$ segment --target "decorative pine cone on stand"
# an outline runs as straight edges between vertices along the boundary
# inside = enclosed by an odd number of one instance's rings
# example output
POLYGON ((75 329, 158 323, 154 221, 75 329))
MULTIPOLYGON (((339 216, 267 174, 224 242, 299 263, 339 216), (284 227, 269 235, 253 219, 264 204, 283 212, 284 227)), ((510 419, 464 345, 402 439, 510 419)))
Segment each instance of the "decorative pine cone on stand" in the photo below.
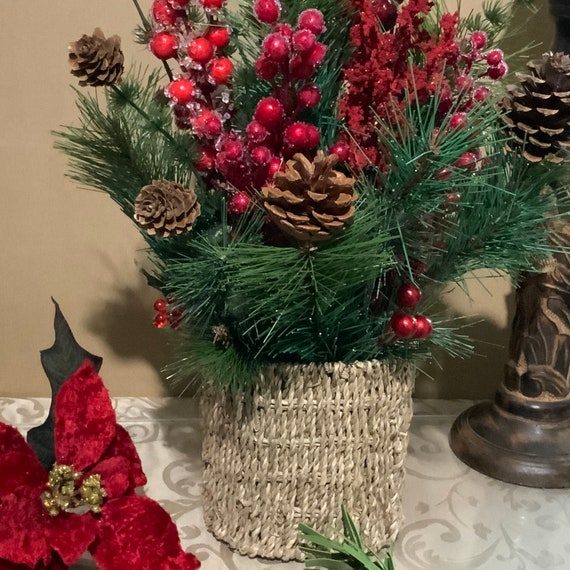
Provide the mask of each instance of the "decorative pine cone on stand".
POLYGON ((539 162, 543 159, 559 162, 566 160, 570 151, 570 56, 562 53, 549 53, 544 55, 542 62, 532 61, 527 64, 531 74, 516 74, 521 84, 508 86, 508 96, 503 99, 503 105, 507 112, 503 118, 515 140, 515 144, 524 145, 523 156, 531 162, 539 162))
POLYGON ((96 28, 92 36, 84 35, 78 40, 69 45, 69 54, 68 59, 71 66, 71 73, 78 78, 80 86, 90 86, 95 87, 112 85, 118 82, 123 72, 124 66, 124 56, 121 50, 121 38, 115 35, 106 39, 101 29, 96 28))
POLYGON ((191 230, 193 225, 201 210, 196 194, 193 189, 188 189, 177 183, 164 180, 153 180, 151 184, 143 187, 135 201, 134 220, 150 235, 155 235, 159 237, 167 237, 174 234, 180 234, 191 230))
POLYGON ((274 178, 274 185, 263 187, 262 192, 264 200, 263 205, 273 221, 281 230, 295 238, 302 243, 312 243, 325 240, 338 233, 352 222, 355 210, 353 204, 357 197, 353 189, 355 180, 332 168, 338 163, 338 156, 334 154, 326 156, 322 151, 318 151, 313 162, 300 152, 296 154, 287 163, 285 171, 277 173, 274 178))

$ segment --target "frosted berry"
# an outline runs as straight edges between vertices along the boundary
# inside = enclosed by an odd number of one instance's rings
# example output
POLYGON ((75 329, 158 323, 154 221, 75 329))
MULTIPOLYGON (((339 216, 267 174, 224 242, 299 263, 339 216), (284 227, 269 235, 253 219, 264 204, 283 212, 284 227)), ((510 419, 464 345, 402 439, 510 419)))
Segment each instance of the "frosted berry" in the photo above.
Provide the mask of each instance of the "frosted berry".
POLYGON ((318 145, 320 137, 318 128, 313 125, 304 122, 298 121, 288 126, 285 130, 283 139, 286 145, 296 150, 305 150, 313 148, 318 145))
POLYGON ((421 290, 415 285, 411 283, 404 283, 399 287, 397 294, 397 302, 399 307, 404 308, 414 308, 420 303, 422 296, 421 290))
POLYGON ((305 60, 307 64, 315 68, 321 65, 324 61, 327 51, 327 45, 317 42, 313 48, 307 56, 305 60))
POLYGON ((249 196, 246 192, 240 192, 232 196, 228 205, 228 211, 232 214, 237 215, 241 215, 245 213, 248 209, 251 203, 251 200, 249 196))
POLYGON ((243 156, 244 149, 243 144, 240 140, 232 139, 226 139, 222 145, 222 149, 225 154, 226 159, 231 162, 236 162, 240 160, 243 156))
POLYGON ((504 57, 502 50, 498 49, 493 49, 487 53, 486 58, 487 63, 491 66, 495 66, 502 62, 504 57))
POLYGON ((484 101, 490 96, 491 92, 490 88, 483 86, 479 86, 481 87, 476 88, 474 92, 473 93, 473 97, 475 101, 480 102, 484 101))
POLYGON ((311 31, 307 29, 301 29, 293 34, 292 43, 293 49, 299 52, 306 52, 311 50, 314 48, 316 41, 316 35, 311 31))
POLYGON ((299 29, 307 29, 317 35, 322 33, 326 30, 323 13, 316 9, 311 8, 301 12, 298 18, 297 24, 299 29))
POLYGON ((260 146, 253 148, 250 152, 251 161, 257 166, 262 166, 268 164, 272 157, 272 153, 268 147, 264 146, 260 146))
POLYGON ((167 60, 176 56, 179 47, 178 40, 175 36, 169 33, 163 32, 154 35, 149 42, 149 47, 152 53, 158 58, 162 60, 167 60))
POLYGON ((458 112, 453 115, 450 120, 450 127, 454 129, 459 128, 466 126, 466 114, 463 112, 458 112))
POLYGON ((165 27, 173 26, 176 22, 177 19, 185 16, 185 11, 174 9, 170 3, 166 0, 154 0, 151 10, 152 16, 155 22, 165 27))
POLYGON ((229 43, 230 39, 230 30, 225 26, 211 26, 206 33, 206 38, 217 48, 222 49, 226 47, 229 43))
POLYGON ((267 97, 260 100, 255 110, 254 117, 256 121, 257 121, 267 128, 271 129, 281 124, 284 119, 284 112, 283 107, 280 101, 273 97, 267 97))
POLYGON ((271 25, 276 23, 279 18, 281 11, 281 4, 276 0, 256 0, 253 7, 254 13, 256 17, 260 22, 271 25))
POLYGON ((490 66, 487 70, 486 75, 492 79, 497 80, 505 77, 508 72, 508 66, 504 61, 499 63, 495 66, 490 66))
POLYGON ((414 336, 417 330, 417 322, 415 317, 401 311, 396 311, 390 320, 390 327, 396 336, 400 338, 410 338, 414 336))
POLYGON ((329 149, 329 154, 336 154, 341 162, 347 161, 349 157, 350 147, 344 142, 340 141, 333 144, 329 149))
POLYGON ((233 72, 233 64, 228 58, 222 57, 213 60, 210 69, 210 75, 216 84, 223 84, 228 82, 233 72))
POLYGON ((205 8, 211 10, 215 10, 219 9, 224 5, 225 1, 226 0, 200 0, 200 4, 205 8))
POLYGON ((157 328, 164 328, 167 324, 168 326, 168 318, 166 314, 160 313, 154 317, 153 321, 153 325, 157 328))
POLYGON ((307 63, 306 58, 301 55, 297 55, 291 60, 290 65, 290 71, 292 78, 297 80, 304 79, 308 79, 314 75, 315 69, 311 64, 307 63))
POLYGON ((186 105, 192 100, 195 89, 194 82, 188 79, 182 78, 173 81, 167 86, 166 91, 167 96, 171 98, 176 103, 180 105, 186 105))
POLYGON ((169 0, 169 1, 174 8, 183 8, 187 6, 192 0, 169 0))
POLYGON ((206 37, 197 37, 190 41, 187 47, 187 53, 189 57, 198 63, 203 64, 208 62, 212 58, 214 51, 214 46, 206 37))
POLYGON ((153 307, 157 312, 161 313, 165 313, 167 304, 166 300, 162 298, 159 298, 154 302, 153 307))
POLYGON ((246 127, 246 135, 249 140, 254 143, 259 143, 265 140, 269 136, 269 131, 260 123, 256 121, 251 121, 246 127))
POLYGON ((288 39, 280 33, 271 33, 265 37, 262 43, 262 56, 272 61, 279 62, 283 61, 289 57, 290 51, 290 44, 288 39))
POLYGON ((375 10, 376 16, 379 20, 384 30, 389 31, 393 29, 395 25, 397 18, 398 13, 397 9, 390 0, 378 0, 375 5, 375 10))
POLYGON ((265 57, 261 57, 256 60, 255 65, 255 70, 258 76, 262 79, 270 81, 275 77, 278 71, 278 67, 276 63, 272 61, 265 57))
POLYGON ((217 114, 211 111, 205 111, 193 120, 192 125, 194 131, 198 136, 210 139, 215 139, 222 133, 222 123, 217 114))
POLYGON ((441 168, 435 175, 435 179, 438 180, 446 180, 450 178, 452 173, 450 169, 448 168, 441 168))
POLYGON ((467 75, 459 75, 456 79, 456 86, 458 90, 463 91, 467 91, 472 89, 473 85, 473 79, 467 75))
POLYGON ((293 28, 290 24, 284 23, 279 23, 274 26, 273 31, 281 34, 287 38, 291 40, 294 34, 294 30, 293 28))
POLYGON ((477 165, 478 156, 474 152, 468 151, 460 156, 455 163, 455 166, 466 169, 466 170, 471 171, 475 169, 477 165))
POLYGON ((461 198, 461 193, 452 191, 447 194, 446 199, 449 204, 454 205, 458 204, 460 202, 461 198))
POLYGON ((474 31, 471 35, 469 40, 472 47, 476 50, 480 50, 484 48, 488 41, 487 34, 483 31, 474 31))
POLYGON ((432 334, 433 330, 433 325, 431 319, 426 316, 422 315, 416 315, 416 331, 413 338, 422 339, 428 338, 432 334))
POLYGON ((316 85, 312 83, 309 83, 304 85, 298 90, 297 95, 297 100, 299 107, 303 108, 303 109, 315 107, 320 101, 321 97, 321 92, 320 88, 316 85))
POLYGON ((194 162, 194 167, 199 171, 204 172, 210 170, 212 170, 215 166, 216 151, 211 147, 205 147, 199 150, 199 157, 195 163, 194 162))
POLYGON ((272 179, 276 173, 282 170, 283 170, 284 166, 283 160, 279 158, 275 157, 276 158, 272 158, 269 162, 268 169, 268 179, 272 179))

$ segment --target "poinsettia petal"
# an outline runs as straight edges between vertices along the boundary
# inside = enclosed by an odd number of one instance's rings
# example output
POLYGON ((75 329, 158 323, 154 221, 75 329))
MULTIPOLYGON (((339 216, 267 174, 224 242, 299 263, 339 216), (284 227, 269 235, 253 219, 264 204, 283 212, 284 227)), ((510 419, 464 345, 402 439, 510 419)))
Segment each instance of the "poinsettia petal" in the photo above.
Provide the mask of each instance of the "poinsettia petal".
POLYGON ((127 460, 129 467, 128 473, 129 479, 129 492, 133 492, 135 488, 146 484, 147 480, 142 468, 140 457, 132 440, 127 430, 118 424, 116 427, 116 437, 106 451, 102 459, 105 459, 117 456, 123 457, 127 460))
POLYGON ((46 526, 49 521, 49 516, 43 507, 40 496, 35 489, 20 487, 13 493, 2 498, 0 506, 0 560, 23 565, 33 569, 40 561, 45 563, 51 559, 51 549, 47 539, 46 526))
MULTIPOLYGON (((99 525, 99 535, 97 541, 89 549, 100 570, 123 570, 127 568, 137 568, 137 570, 169 570, 173 563, 180 561, 181 549, 177 528, 166 511, 156 502, 149 498, 135 495, 128 495, 105 503, 99 525)), ((190 566, 181 568, 189 569, 190 566)))
POLYGON ((45 486, 48 476, 36 457, 33 453, 14 451, 3 452, 0 456, 0 499, 5 496, 13 492, 20 487, 25 487, 37 490, 38 497, 45 486))
POLYGON ((87 361, 62 385, 56 397, 55 410, 55 450, 57 462, 66 465, 73 465, 76 470, 81 471, 97 462, 101 457, 115 437, 116 431, 116 418, 109 395, 101 379, 96 373, 91 363, 87 361))
POLYGON ((78 561, 87 550, 88 546, 95 540, 97 532, 97 520, 89 513, 82 514, 68 513, 61 513, 55 517, 51 517, 47 526, 47 533, 49 544, 59 555, 65 564, 70 565, 78 561))
POLYGON ((130 486, 129 473, 129 464, 126 458, 120 457, 113 457, 100 461, 94 468, 92 472, 101 476, 101 485, 105 491, 107 499, 117 498, 128 492, 130 486))
POLYGON ((190 553, 185 553, 181 552, 177 558, 170 563, 167 570, 198 570, 201 566, 201 562, 194 554, 190 553))

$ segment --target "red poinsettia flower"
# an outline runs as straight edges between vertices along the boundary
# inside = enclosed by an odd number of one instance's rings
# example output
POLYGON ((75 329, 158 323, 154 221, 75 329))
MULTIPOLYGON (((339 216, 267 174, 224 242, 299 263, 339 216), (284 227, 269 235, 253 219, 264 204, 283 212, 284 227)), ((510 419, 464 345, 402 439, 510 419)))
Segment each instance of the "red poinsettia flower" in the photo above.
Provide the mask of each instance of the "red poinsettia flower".
POLYGON ((139 456, 127 431, 116 423, 116 417, 107 391, 90 363, 86 362, 61 387, 55 401, 55 425, 54 434, 56 463, 50 474, 45 470, 22 436, 13 427, 0 423, 0 528, 0 570, 61 570, 76 562, 87 549, 102 570, 123 570, 128 567, 143 570, 194 570, 201 565, 194 555, 182 551, 176 527, 165 510, 152 499, 134 494, 135 488, 146 483, 139 456))

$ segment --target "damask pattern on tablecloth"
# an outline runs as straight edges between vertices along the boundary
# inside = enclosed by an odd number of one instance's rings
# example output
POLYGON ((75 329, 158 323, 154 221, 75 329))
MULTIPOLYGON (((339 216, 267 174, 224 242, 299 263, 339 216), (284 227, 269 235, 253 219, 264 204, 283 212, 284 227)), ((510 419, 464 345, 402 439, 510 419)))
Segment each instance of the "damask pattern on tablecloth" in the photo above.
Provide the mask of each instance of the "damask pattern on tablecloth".
MULTIPOLYGON (((472 403, 467 401, 432 401, 417 402, 411 432, 403 499, 405 522, 394 548, 396 570, 567 570, 570 566, 570 491, 523 488, 492 480, 471 470, 453 456, 447 442, 447 434, 456 415, 472 403)), ((119 422, 127 428, 137 447, 149 482, 142 491, 158 501, 170 512, 178 527, 183 546, 197 554, 206 570, 301 570, 303 564, 249 559, 234 553, 205 531, 202 518, 201 497, 202 464, 200 458, 201 436, 199 410, 196 401, 181 399, 116 398, 114 402, 119 422)), ((0 399, 0 421, 14 425, 24 432, 43 421, 49 407, 49 399, 7 399, 0 399)), ((94 567, 87 556, 75 568, 87 570, 94 567)))

